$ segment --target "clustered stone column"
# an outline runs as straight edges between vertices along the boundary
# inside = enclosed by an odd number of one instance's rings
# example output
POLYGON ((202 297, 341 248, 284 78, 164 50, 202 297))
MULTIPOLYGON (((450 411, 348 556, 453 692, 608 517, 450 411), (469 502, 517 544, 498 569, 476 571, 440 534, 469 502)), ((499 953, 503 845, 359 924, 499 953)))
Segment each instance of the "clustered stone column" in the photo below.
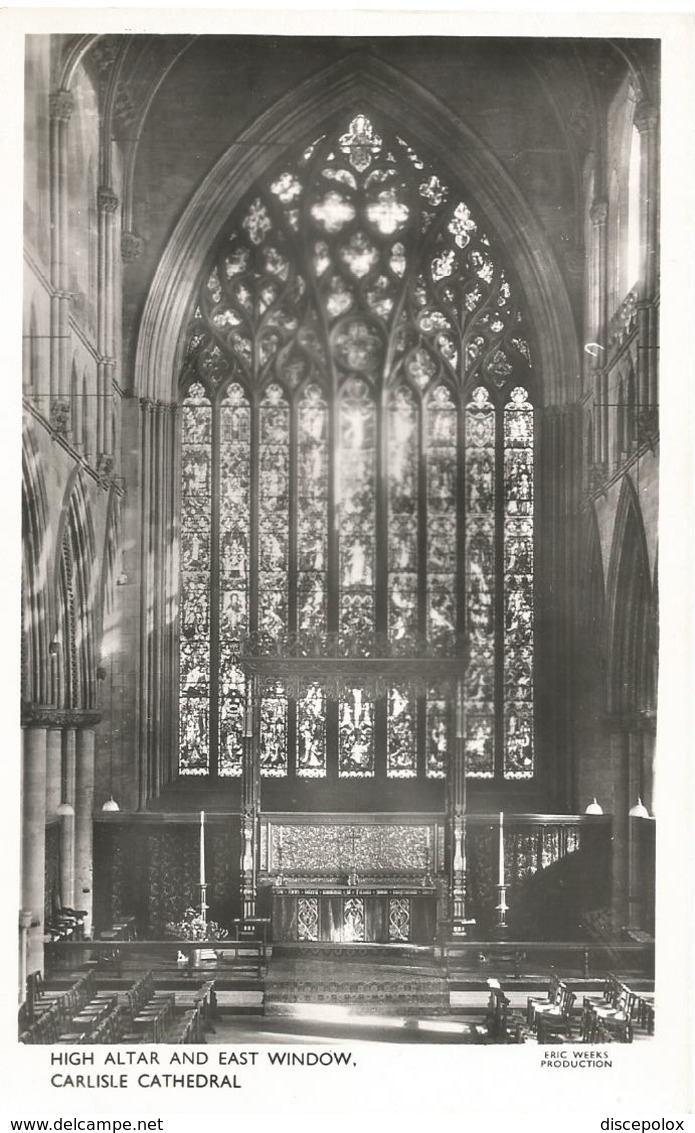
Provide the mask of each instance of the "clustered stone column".
POLYGON ((608 275, 608 240, 607 235, 608 201, 596 198, 590 212, 590 218, 593 226, 592 273, 591 293, 593 304, 592 317, 593 333, 598 354, 594 371, 594 450, 595 466, 604 473, 608 469, 609 451, 608 402, 608 376, 605 368, 606 354, 606 340, 608 317, 607 305, 608 301, 607 285, 608 275))
POLYGON ((22 830, 21 853, 21 894, 22 910, 29 923, 26 940, 26 974, 43 970, 44 904, 45 890, 46 798, 46 769, 47 729, 36 721, 23 728, 22 763, 22 830))
POLYGON ((50 202, 50 282, 51 286, 50 365, 50 424, 57 432, 67 432, 70 420, 69 381, 69 326, 70 304, 68 254, 69 250, 68 213, 68 126, 74 103, 73 96, 68 90, 60 89, 50 95, 49 104, 50 124, 49 130, 50 202))
POLYGON ((112 429, 113 407, 113 380, 116 366, 115 319, 115 267, 116 263, 115 244, 117 228, 116 214, 119 206, 119 199, 108 185, 101 185, 97 194, 98 218, 98 297, 97 342, 98 359, 97 370, 97 438, 98 470, 104 478, 112 476, 114 461, 112 429))
POLYGON ((464 698, 462 684, 458 682, 457 687, 455 717, 455 739, 453 757, 450 764, 451 788, 449 795, 452 854, 452 865, 450 879, 451 932, 454 937, 461 938, 466 937, 466 926, 468 922, 466 916, 466 812, 467 796, 465 744, 464 698))
POLYGON ((659 119, 657 107, 645 99, 636 105, 634 123, 640 134, 640 290, 638 308, 639 332, 639 360, 637 370, 638 391, 637 396, 643 426, 650 427, 650 417, 654 416, 658 399, 658 309, 655 302, 659 289, 659 119))
POLYGON ((142 581, 140 615, 140 713, 138 806, 143 807, 175 774, 176 739, 172 722, 176 719, 175 698, 176 648, 173 607, 177 493, 176 442, 177 411, 175 405, 141 398, 139 427, 140 471, 140 557, 142 581))
POLYGON ((240 860, 241 895, 243 918, 250 918, 256 915, 258 836, 258 816, 260 808, 260 694, 257 677, 249 681, 249 699, 246 710, 242 773, 241 851, 240 860))
POLYGON ((91 936, 93 900, 92 883, 93 859, 94 756, 94 725, 100 720, 96 713, 58 710, 39 706, 25 706, 23 713, 22 773, 21 911, 20 916, 20 973, 24 973, 20 987, 21 999, 27 974, 44 969, 44 924, 46 853, 46 823, 57 819, 61 820, 60 856, 61 904, 86 911, 85 933, 91 936))

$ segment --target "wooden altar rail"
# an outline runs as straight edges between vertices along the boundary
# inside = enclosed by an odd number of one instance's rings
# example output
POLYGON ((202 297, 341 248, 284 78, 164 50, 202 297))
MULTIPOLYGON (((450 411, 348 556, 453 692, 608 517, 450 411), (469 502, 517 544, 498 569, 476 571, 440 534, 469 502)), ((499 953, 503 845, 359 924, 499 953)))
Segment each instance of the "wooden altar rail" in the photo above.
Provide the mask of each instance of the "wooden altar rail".
POLYGON ((188 955, 197 950, 211 949, 217 952, 234 953, 236 963, 252 966, 258 979, 262 977, 266 963, 266 945, 263 939, 191 941, 168 938, 163 940, 121 940, 117 942, 98 940, 91 941, 57 942, 46 947, 47 961, 63 960, 67 963, 76 963, 76 958, 85 954, 87 962, 92 962, 98 969, 101 965, 113 967, 126 956, 147 953, 161 953, 164 948, 173 953, 180 951, 188 955))
MULTIPOLYGON (((589 978, 593 975, 605 973, 609 969, 621 968, 624 961, 637 960, 639 969, 647 976, 653 978, 654 972, 654 943, 650 943, 521 941, 441 941, 437 947, 447 966, 447 973, 450 978, 455 974, 454 964, 457 959, 463 961, 466 968, 480 968, 482 954, 488 975, 497 974, 498 969, 512 969, 513 977, 520 978, 523 961, 533 960, 551 954, 554 960, 561 958, 563 968, 573 959, 578 960, 577 966, 583 978, 589 978)), ((558 967, 557 963, 546 965, 550 968, 558 967)))

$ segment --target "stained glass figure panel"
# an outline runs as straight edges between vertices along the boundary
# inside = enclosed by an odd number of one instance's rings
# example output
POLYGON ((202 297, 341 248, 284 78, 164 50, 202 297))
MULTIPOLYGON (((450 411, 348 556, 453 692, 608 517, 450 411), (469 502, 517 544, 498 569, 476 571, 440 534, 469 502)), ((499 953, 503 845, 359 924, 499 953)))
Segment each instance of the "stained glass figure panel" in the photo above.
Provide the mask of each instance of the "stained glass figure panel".
POLYGON ((297 525, 297 627, 300 632, 321 634, 327 629, 328 505, 328 407, 319 387, 312 384, 305 389, 299 401, 298 416, 297 525))
POLYGON ((339 537, 340 632, 343 639, 352 648, 365 648, 374 631, 374 594, 376 539, 375 520, 376 460, 376 409, 366 384, 358 379, 349 379, 344 386, 340 399, 339 502, 340 522, 339 537))
POLYGON ((447 700, 442 691, 431 687, 428 692, 426 712, 426 777, 431 778, 444 778, 446 774, 446 760, 448 752, 449 737, 447 700))
POLYGON ((209 768, 210 617, 209 612, 209 581, 210 563, 212 448, 212 408, 204 387, 199 383, 192 383, 182 404, 181 503, 179 697, 179 766, 181 774, 206 774, 209 768))
POLYGON ((457 486, 458 430, 457 411, 452 396, 445 386, 439 385, 432 392, 426 404, 426 454, 428 523, 427 528, 428 593, 427 612, 427 632, 430 643, 443 653, 454 648, 456 636, 456 588, 455 553, 457 534, 457 486))
POLYGON ((504 414, 504 505, 504 590, 505 598, 504 619, 505 633, 504 666, 505 709, 504 718, 504 778, 519 779, 532 777, 534 772, 533 713, 533 507, 534 485, 533 460, 533 408, 524 389, 517 386, 511 393, 504 414))
POLYGON ((351 694, 342 698, 339 703, 339 761, 338 768, 339 776, 345 778, 359 778, 372 777, 374 773, 374 705, 365 695, 362 689, 353 689, 351 694))
POLYGON ((319 686, 312 686, 297 702, 297 774, 302 777, 311 778, 325 777, 326 771, 325 697, 319 686))
POLYGON ((465 680, 467 774, 475 778, 492 778, 495 768, 493 744, 495 701, 495 541, 495 474, 496 426, 495 411, 486 388, 479 387, 474 390, 466 409, 465 490, 466 592, 466 619, 469 647, 469 658, 465 680), (485 735, 490 737, 483 742, 482 723, 486 719, 485 735))
POLYGON ((280 385, 272 384, 265 393, 260 408, 259 531, 258 629, 276 640, 288 629, 288 578, 287 574, 289 541, 289 467, 290 421, 289 407, 280 385))
POLYGON ((218 766, 220 775, 238 777, 242 771, 244 716, 247 691, 244 675, 234 660, 240 642, 249 630, 249 611, 251 451, 251 408, 243 387, 233 382, 227 389, 219 410, 220 428, 219 539, 219 647, 220 665, 219 698, 218 766))
POLYGON ((388 569, 389 573, 389 600, 388 619, 390 640, 393 645, 406 648, 418 629, 418 496, 419 450, 418 409, 413 393, 404 385, 392 392, 389 403, 387 450, 389 505, 388 569))
POLYGON ((268 777, 284 777, 287 773, 287 728, 288 706, 287 697, 278 689, 274 695, 265 694, 261 701, 260 760, 261 775, 268 777))
POLYGON ((387 728, 387 776, 393 778, 414 778, 417 774, 417 737, 416 733, 417 705, 414 695, 406 688, 393 687, 389 690, 388 701, 387 728))

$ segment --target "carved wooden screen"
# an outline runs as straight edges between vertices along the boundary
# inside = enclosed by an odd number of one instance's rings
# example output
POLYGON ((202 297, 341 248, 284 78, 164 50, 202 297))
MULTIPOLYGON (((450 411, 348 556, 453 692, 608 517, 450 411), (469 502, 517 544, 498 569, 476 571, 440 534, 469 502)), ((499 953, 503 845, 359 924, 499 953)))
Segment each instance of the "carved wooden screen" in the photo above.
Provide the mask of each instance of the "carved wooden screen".
MULTIPOLYGON (((279 165, 240 203, 215 249, 190 325, 182 383, 182 435, 180 773, 239 776, 246 691, 234 655, 249 632, 276 642, 300 635, 320 649, 330 636, 347 655, 370 656, 376 637, 385 639, 392 654, 417 655, 418 643, 445 657, 466 637, 470 656, 465 686, 468 774, 477 778, 529 778, 533 772, 533 410, 529 400, 530 354, 519 305, 496 248, 451 181, 384 124, 359 113, 279 165)), ((346 689, 332 708, 320 687, 310 688, 295 702, 280 688, 265 691, 261 713, 261 774, 273 776, 372 778, 380 769, 394 778, 444 777, 449 730, 447 700, 443 689, 417 690, 403 684, 374 699, 360 689, 346 689), (326 716, 335 711, 335 750, 327 750, 326 716)))

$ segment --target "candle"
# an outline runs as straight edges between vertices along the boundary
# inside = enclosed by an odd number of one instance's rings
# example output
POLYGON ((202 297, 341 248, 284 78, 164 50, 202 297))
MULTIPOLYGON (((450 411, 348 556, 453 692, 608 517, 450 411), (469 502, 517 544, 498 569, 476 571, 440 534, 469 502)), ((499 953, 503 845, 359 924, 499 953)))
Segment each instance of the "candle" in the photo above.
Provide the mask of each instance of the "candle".
POLYGON ((201 811, 200 816, 200 884, 201 886, 205 885, 205 815, 204 811, 201 811))
POLYGON ((504 865, 504 842, 503 819, 503 812, 500 812, 499 821, 499 877, 498 882, 499 886, 505 886, 504 865))

